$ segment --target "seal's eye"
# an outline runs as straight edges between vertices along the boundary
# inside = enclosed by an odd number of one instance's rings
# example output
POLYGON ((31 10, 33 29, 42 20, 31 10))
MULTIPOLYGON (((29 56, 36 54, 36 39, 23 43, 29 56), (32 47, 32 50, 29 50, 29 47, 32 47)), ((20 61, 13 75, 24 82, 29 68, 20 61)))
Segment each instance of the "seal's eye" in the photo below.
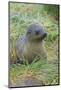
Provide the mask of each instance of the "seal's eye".
POLYGON ((27 34, 31 34, 30 30, 29 32, 28 30, 27 34))
POLYGON ((30 29, 27 33, 27 34, 31 34, 32 31, 30 29))
POLYGON ((35 31, 36 35, 39 35, 40 31, 36 30, 38 31, 35 31))

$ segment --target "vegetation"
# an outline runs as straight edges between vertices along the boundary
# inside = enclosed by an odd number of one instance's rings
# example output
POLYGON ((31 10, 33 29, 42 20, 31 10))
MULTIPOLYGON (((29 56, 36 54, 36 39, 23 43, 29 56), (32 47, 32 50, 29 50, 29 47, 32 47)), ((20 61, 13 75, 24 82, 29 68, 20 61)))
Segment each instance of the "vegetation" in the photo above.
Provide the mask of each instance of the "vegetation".
MULTIPOLYGON (((16 58, 15 49, 15 44, 18 38, 26 33, 27 27, 32 23, 37 22, 41 23, 45 26, 48 33, 48 35, 46 39, 45 38, 46 43, 45 44, 47 52, 47 58, 48 58, 46 63, 45 64, 45 60, 40 60, 40 58, 38 62, 32 62, 32 64, 23 65, 21 64, 12 64, 10 67, 10 80, 11 86, 15 86, 17 85, 18 87, 18 83, 19 81, 21 82, 25 80, 30 78, 34 80, 35 79, 43 82, 44 85, 55 85, 53 84, 57 85, 58 83, 58 6, 56 5, 50 6, 52 5, 45 5, 31 4, 15 3, 10 3, 10 55, 13 60, 17 59, 16 58)), ((19 85, 20 87, 21 85, 21 84, 19 85)))

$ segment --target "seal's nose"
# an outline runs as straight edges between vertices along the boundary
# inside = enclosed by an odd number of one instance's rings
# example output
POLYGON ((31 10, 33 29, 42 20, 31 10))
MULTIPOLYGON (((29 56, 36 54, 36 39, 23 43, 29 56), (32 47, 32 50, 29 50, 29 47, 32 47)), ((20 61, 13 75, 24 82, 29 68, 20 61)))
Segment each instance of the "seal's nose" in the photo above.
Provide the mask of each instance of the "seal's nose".
POLYGON ((46 37, 47 35, 46 31, 43 35, 43 37, 46 37))
POLYGON ((46 31, 45 34, 44 32, 41 38, 42 39, 44 39, 47 35, 46 31))

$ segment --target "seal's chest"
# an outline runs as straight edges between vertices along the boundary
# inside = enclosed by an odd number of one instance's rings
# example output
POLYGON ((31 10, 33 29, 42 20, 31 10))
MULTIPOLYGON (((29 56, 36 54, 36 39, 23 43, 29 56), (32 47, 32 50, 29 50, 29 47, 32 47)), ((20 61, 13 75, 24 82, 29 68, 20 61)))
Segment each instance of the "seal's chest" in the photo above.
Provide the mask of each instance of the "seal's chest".
POLYGON ((35 55, 39 54, 42 47, 43 46, 39 43, 29 43, 25 46, 28 46, 26 47, 27 51, 28 54, 32 55, 36 54, 35 55))

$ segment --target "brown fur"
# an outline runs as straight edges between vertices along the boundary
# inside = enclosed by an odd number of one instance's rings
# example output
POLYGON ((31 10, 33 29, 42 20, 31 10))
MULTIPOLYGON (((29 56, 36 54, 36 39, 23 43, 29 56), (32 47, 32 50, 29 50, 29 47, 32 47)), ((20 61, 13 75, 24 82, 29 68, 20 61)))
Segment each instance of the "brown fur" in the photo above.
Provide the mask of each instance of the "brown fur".
POLYGON ((21 63, 22 61, 26 60, 29 63, 31 63, 34 59, 37 56, 40 56, 40 57, 47 57, 47 55, 46 55, 46 50, 45 50, 44 42, 43 39, 44 39, 44 37, 42 38, 43 35, 44 35, 45 32, 44 31, 43 27, 41 27, 39 24, 32 24, 30 27, 30 28, 28 28, 28 30, 25 36, 23 36, 22 38, 20 38, 17 40, 17 43, 16 43, 16 52, 19 59, 21 63), (38 28, 41 29, 39 31, 37 31, 38 32, 38 35, 35 35, 36 29, 38 29, 38 28), (33 29, 32 31, 30 30, 32 28, 33 29), (32 34, 30 35, 30 33, 32 34), (41 30, 43 30, 41 31, 41 30), (41 33, 42 32, 42 34, 41 33), (40 31, 40 32, 39 32, 40 31), (42 39, 41 38, 42 38, 42 39))

